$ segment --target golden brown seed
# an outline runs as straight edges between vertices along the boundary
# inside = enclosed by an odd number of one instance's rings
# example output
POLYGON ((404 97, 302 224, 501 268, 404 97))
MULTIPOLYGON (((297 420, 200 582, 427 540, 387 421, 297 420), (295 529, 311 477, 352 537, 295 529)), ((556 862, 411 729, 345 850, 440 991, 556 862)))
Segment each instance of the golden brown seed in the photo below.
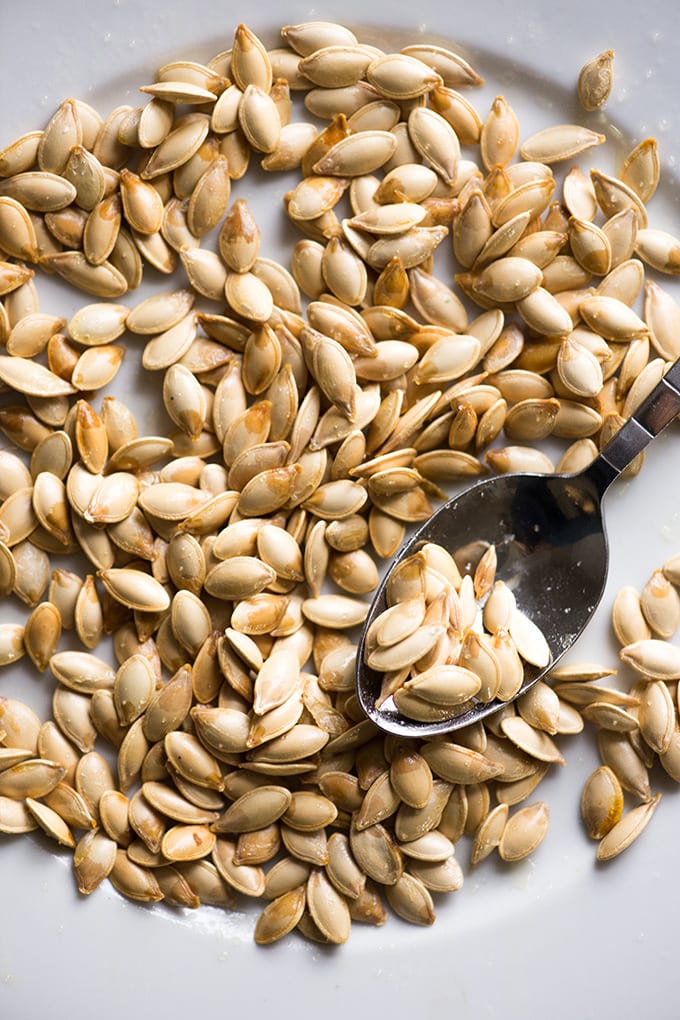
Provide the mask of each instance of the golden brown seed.
POLYGON ((325 871, 315 868, 310 875, 306 887, 307 905, 313 920, 324 937, 329 941, 335 944, 344 943, 349 937, 351 922, 347 901, 333 886, 327 877, 325 871))
POLYGON ((381 884, 392 885, 396 883, 403 872, 403 864, 400 851, 385 828, 378 824, 360 831, 352 827, 349 834, 350 846, 355 859, 360 867, 368 877, 381 884))
POLYGON ((18 800, 28 797, 41 798, 50 793, 64 777, 66 771, 64 767, 46 759, 31 758, 7 768, 0 772, 0 796, 7 797, 18 800))
POLYGON ((118 850, 109 877, 110 881, 121 894, 131 899, 142 902, 157 902, 164 897, 152 870, 134 863, 124 850, 118 850))
POLYGON ((601 728, 598 734, 598 745, 600 756, 604 764, 608 765, 616 775, 623 789, 644 802, 650 801, 651 793, 650 782, 647 768, 642 758, 637 752, 627 733, 601 728))
POLYGON ((62 626, 59 610, 49 602, 43 602, 38 605, 27 619, 23 635, 23 645, 38 670, 42 673, 46 669, 52 656, 56 651, 61 634, 62 626))
POLYGON ((148 612, 158 612, 167 609, 170 604, 170 597, 162 586, 152 576, 141 571, 128 568, 113 568, 108 570, 100 571, 99 576, 105 588, 114 599, 131 608, 148 612))
POLYGON ((613 73, 612 66, 615 53, 611 50, 606 50, 586 63, 580 70, 577 83, 577 92, 579 101, 586 111, 593 111, 605 104, 610 95, 613 83, 613 73))
POLYGON ((161 197, 156 189, 137 175, 124 167, 120 173, 120 190, 123 212, 130 227, 141 234, 152 234, 157 232, 161 226, 163 214, 163 203, 161 197))
POLYGON ((3 251, 16 258, 31 261, 36 261, 39 255, 36 231, 29 214, 22 204, 11 197, 1 196, 0 201, 0 243, 3 251))
POLYGON ((487 170, 497 167, 504 167, 511 161, 519 141, 519 125, 516 115, 503 96, 498 96, 494 99, 489 113, 482 127, 480 139, 480 148, 482 160, 487 170))
POLYGON ((129 725, 144 712, 150 702, 155 686, 155 678, 150 664, 147 658, 139 653, 127 659, 118 669, 114 683, 113 692, 114 701, 121 724, 129 725))
POLYGON ((675 720, 675 709, 671 695, 666 684, 660 681, 652 681, 644 686, 641 695, 638 713, 640 732, 645 741, 651 749, 662 755, 667 752, 673 739, 675 720))
POLYGON ((0 357, 0 378, 8 387, 26 395, 37 396, 59 396, 72 394, 74 389, 73 385, 61 379, 48 369, 38 363, 22 357, 12 357, 4 355, 0 357))
POLYGON ((502 774, 503 766, 497 764, 478 752, 450 743, 444 743, 440 745, 433 743, 426 743, 421 749, 421 753, 434 773, 448 782, 465 784, 483 782, 502 774))
POLYGON ((49 664, 51 671, 59 681, 73 691, 91 693, 100 689, 111 689, 115 678, 115 674, 111 667, 103 660, 89 653, 74 651, 62 651, 52 655, 49 664))
POLYGON ((79 891, 86 895, 92 892, 112 871, 116 858, 117 851, 116 842, 98 830, 94 830, 81 838, 75 848, 74 855, 74 869, 79 891))
POLYGON ((25 802, 26 806, 37 823, 44 832, 59 844, 73 849, 76 844, 70 829, 64 820, 58 813, 43 802, 27 797, 25 802))
POLYGON ((660 172, 659 163, 658 145, 654 138, 648 138, 639 143, 626 157, 621 172, 621 180, 632 188, 644 202, 648 202, 654 193, 658 184, 660 172))
POLYGON ((589 148, 604 142, 606 136, 579 125, 566 124, 543 129, 533 135, 522 144, 520 151, 522 158, 549 164, 572 158, 589 148))
POLYGON ((472 850, 470 863, 474 866, 480 863, 498 847, 506 825, 509 813, 508 804, 501 803, 490 813, 476 832, 472 850))
POLYGON ((182 779, 201 789, 214 790, 221 790, 223 786, 222 776, 218 762, 203 746, 194 736, 179 731, 174 731, 167 734, 164 741, 165 750, 175 773, 182 779))
POLYGON ((657 793, 649 802, 634 808, 621 818, 603 838, 598 846, 597 855, 597 860, 609 860, 625 850, 638 836, 647 825, 659 802, 661 794, 657 793))
POLYGON ((170 828, 163 837, 161 845, 161 853, 170 861, 188 861, 197 860, 209 855, 215 845, 216 837, 207 826, 198 824, 180 824, 170 828))
POLYGON ((261 945, 268 945, 286 935, 298 925, 304 911, 306 898, 304 881, 294 888, 283 893, 276 897, 265 907, 257 921, 254 934, 255 941, 261 945))
POLYGON ((671 680, 680 678, 680 654, 677 648, 669 643, 658 639, 651 638, 636 641, 624 647, 620 653, 620 657, 642 675, 652 679, 671 680))
POLYGON ((7 665, 21 658, 26 650, 24 646, 24 640, 25 628, 23 624, 2 624, 0 627, 0 661, 3 665, 7 665))
POLYGON ((514 861, 522 859, 532 853, 544 838, 547 832, 549 817, 548 805, 543 802, 537 802, 520 810, 511 815, 503 831, 499 845, 499 854, 504 861, 514 861))
POLYGON ((614 827, 621 817, 623 810, 623 789, 613 770, 606 765, 600 765, 586 780, 581 798, 581 813, 588 835, 595 839, 601 839, 614 827))
POLYGON ((86 350, 79 358, 73 370, 71 378, 72 383, 75 388, 82 391, 97 390, 107 386, 117 374, 125 354, 125 347, 113 345, 104 345, 99 347, 86 350))
POLYGON ((415 107, 408 116, 408 131, 412 143, 425 162, 448 184, 452 184, 456 179, 460 155, 460 144, 454 130, 446 120, 433 110, 426 107, 415 107))
POLYGON ((657 570, 651 576, 643 587, 640 598, 640 608, 645 618, 655 635, 664 638, 670 638, 680 623, 680 598, 676 589, 661 570, 657 570))
POLYGON ((38 147, 42 138, 42 131, 34 131, 20 136, 4 148, 0 154, 0 176, 7 177, 28 170, 36 163, 38 147))
POLYGON ((638 194, 619 178, 610 176, 592 168, 590 175, 598 203, 598 204, 608 218, 624 210, 632 209, 636 215, 638 227, 642 228, 647 227, 648 221, 646 209, 638 194))
POLYGON ((164 739, 167 735, 178 728, 187 716, 191 705, 192 688, 191 683, 191 666, 185 665, 179 667, 176 672, 152 698, 143 715, 143 731, 147 740, 154 742, 164 739))
POLYGON ((676 236, 664 230, 643 228, 638 230, 635 239, 635 250, 639 257, 650 266, 660 272, 671 274, 677 274, 680 270, 680 246, 676 236))
POLYGON ((78 452, 84 464, 91 473, 97 474, 102 472, 107 461, 109 450, 108 439, 104 423, 88 402, 80 399, 76 404, 75 437, 78 452))

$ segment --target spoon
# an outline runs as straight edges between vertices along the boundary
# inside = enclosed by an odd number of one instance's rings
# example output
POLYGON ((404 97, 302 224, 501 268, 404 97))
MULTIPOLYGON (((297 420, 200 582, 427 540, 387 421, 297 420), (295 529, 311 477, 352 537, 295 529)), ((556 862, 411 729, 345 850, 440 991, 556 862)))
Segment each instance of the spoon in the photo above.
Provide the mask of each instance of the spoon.
POLYGON ((609 562, 608 545, 601 503, 607 488, 631 462, 680 412, 680 358, 591 464, 578 474, 548 474, 518 473, 496 476, 474 485, 441 506, 398 552, 376 593, 365 622, 358 647, 356 665, 357 696, 366 715, 383 730, 400 736, 423 738, 452 731, 477 721, 511 702, 507 701, 472 701, 469 708, 439 722, 418 722, 402 715, 390 697, 377 709, 375 703, 381 688, 382 675, 364 663, 365 634, 373 620, 386 609, 386 588, 390 576, 399 563, 428 541, 436 543, 451 551, 480 540, 496 545, 498 561, 496 576, 512 589, 518 607, 542 630, 552 657, 544 670, 526 664, 523 683, 512 702, 546 674, 577 639, 595 612, 605 588, 609 562))

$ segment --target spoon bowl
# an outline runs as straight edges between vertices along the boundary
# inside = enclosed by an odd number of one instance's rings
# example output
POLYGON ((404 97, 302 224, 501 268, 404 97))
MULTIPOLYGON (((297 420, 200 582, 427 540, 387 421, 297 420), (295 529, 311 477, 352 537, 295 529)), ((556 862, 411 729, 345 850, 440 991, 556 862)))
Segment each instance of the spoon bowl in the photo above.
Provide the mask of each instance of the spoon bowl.
POLYGON ((496 546, 497 560, 496 578, 504 581, 514 594, 518 608, 537 625, 546 640, 552 660, 543 669, 526 664, 522 686, 512 700, 520 696, 550 670, 584 630, 600 602, 607 580, 609 556, 601 499, 612 481, 680 411, 680 364, 679 360, 588 468, 579 474, 512 474, 493 477, 472 486, 442 506, 412 537, 397 554, 377 591, 366 620, 357 651, 356 681, 358 698, 365 714, 383 730, 406 737, 425 737, 448 732, 478 721, 510 702, 496 699, 490 702, 476 700, 448 719, 426 723, 407 718, 397 710, 391 697, 376 707, 383 676, 364 662, 366 632, 375 618, 387 608, 386 595, 389 578, 396 566, 427 542, 437 543, 452 553, 479 540, 496 546))
MULTIPOLYGON (((497 548, 497 575, 514 593, 518 608, 533 620, 546 638, 552 661, 545 671, 527 664, 520 695, 541 677, 573 643, 585 627, 602 597, 607 576, 608 548, 598 489, 588 476, 568 475, 510 474, 489 479, 472 486, 442 506, 413 537, 393 562, 391 569, 427 542, 436 542, 452 552, 482 539, 497 548)), ((365 713, 382 728, 396 734, 420 736, 444 732, 475 721, 498 709, 500 702, 477 703, 451 719, 427 724, 406 718, 396 708, 391 699, 379 708, 374 707, 383 680, 380 673, 362 664, 360 694, 365 713)), ((386 609, 387 575, 378 590, 366 622, 367 626, 386 609)), ((358 657, 363 657, 365 632, 359 646, 358 657)))

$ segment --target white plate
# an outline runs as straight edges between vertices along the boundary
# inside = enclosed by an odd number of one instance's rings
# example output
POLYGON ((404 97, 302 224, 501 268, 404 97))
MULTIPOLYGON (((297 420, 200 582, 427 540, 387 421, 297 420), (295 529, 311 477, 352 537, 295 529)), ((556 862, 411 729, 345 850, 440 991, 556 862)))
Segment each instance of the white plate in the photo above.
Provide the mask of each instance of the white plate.
MULTIPOLYGON (((175 1018, 200 1011, 336 1020, 347 1015, 437 1016, 571 1019, 650 1014, 661 1020, 677 1017, 676 914, 680 885, 676 851, 680 792, 657 774, 653 785, 665 795, 651 824, 636 846, 608 866, 598 866, 579 820, 580 787, 596 761, 592 736, 562 741, 568 766, 542 786, 553 813, 549 836, 532 858, 512 868, 489 861, 467 877, 463 890, 440 903, 437 923, 428 930, 412 928, 392 918, 383 929, 354 928, 349 944, 337 951, 323 949, 293 938, 266 951, 252 945, 253 911, 229 914, 208 908, 186 913, 131 905, 105 887, 86 900, 76 894, 68 855, 55 853, 41 837, 6 838, 0 845, 0 1014, 4 1019, 143 1016, 175 1018)), ((498 2, 440 5, 434 0, 399 7, 385 0, 332 2, 322 9, 299 3, 219 6, 213 0, 73 1, 63 5, 23 1, 4 11, 0 36, 0 146, 24 131, 42 126, 62 97, 76 95, 105 110, 122 103, 138 103, 136 90, 168 58, 204 59, 229 46, 236 23, 245 21, 272 41, 279 24, 324 18, 371 27, 363 36, 386 46, 437 36, 456 43, 488 81, 474 98, 481 110, 502 91, 519 113, 523 136, 542 125, 582 117, 573 97, 575 77, 584 60, 607 48, 615 49, 616 84, 605 114, 592 114, 588 123, 622 135, 619 154, 649 134, 659 138, 666 184, 650 208, 654 223, 680 230, 676 166, 680 152, 676 115, 680 73, 677 50, 680 10, 661 0, 638 4, 605 0, 573 0, 563 5, 515 5, 498 2)), ((622 584, 642 585, 653 568, 680 549, 680 475, 677 425, 649 451, 643 474, 631 483, 619 482, 606 501, 612 551, 610 581, 600 613, 570 658, 617 661, 607 619, 614 594, 622 584)), ((276 257, 285 235, 277 227, 283 185, 276 181, 248 192, 264 234, 266 254, 276 257)), ((0 676, 0 694, 15 693, 37 705, 46 703, 48 681, 20 670, 0 676)), ((72 311, 60 289, 41 285, 45 309, 72 311)))

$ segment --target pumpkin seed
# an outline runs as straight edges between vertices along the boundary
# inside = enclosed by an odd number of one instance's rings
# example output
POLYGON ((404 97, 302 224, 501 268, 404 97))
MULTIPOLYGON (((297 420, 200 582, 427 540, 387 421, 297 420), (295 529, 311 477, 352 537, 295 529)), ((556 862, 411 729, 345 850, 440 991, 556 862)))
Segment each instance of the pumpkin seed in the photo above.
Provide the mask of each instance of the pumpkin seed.
POLYGON ((657 793, 649 802, 632 809, 617 822, 601 840, 597 852, 597 860, 609 860, 625 850, 637 838, 648 823, 657 806, 661 796, 657 793))
POLYGON ((579 101, 586 111, 592 111, 599 108, 605 104, 610 95, 613 83, 613 71, 612 66, 615 53, 611 50, 606 50, 584 64, 579 73, 577 84, 577 92, 579 101))

